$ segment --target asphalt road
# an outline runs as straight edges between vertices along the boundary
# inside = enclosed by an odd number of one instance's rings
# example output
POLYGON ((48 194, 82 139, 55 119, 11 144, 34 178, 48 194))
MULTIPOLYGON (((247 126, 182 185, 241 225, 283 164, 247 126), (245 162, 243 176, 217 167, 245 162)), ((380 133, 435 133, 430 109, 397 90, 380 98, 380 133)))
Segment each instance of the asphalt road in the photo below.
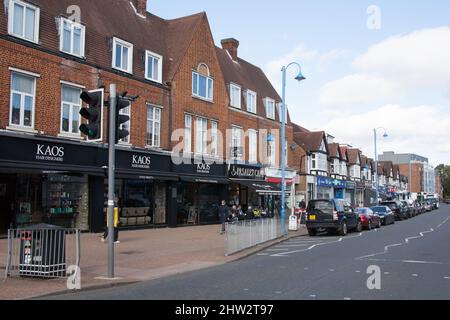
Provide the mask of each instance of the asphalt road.
MULTIPOLYGON (((343 238, 337 236, 301 237, 284 242, 246 259, 210 269, 122 287, 53 297, 55 299, 98 299, 204 300, 321 300, 325 299, 342 300, 397 299, 404 300, 427 299, 450 299, 450 206, 442 205, 440 210, 429 213, 370 232, 352 233, 343 238), (381 288, 369 289, 367 283, 370 276, 366 271, 372 266, 379 267, 381 288)), ((369 282, 378 285, 376 281, 369 282)))

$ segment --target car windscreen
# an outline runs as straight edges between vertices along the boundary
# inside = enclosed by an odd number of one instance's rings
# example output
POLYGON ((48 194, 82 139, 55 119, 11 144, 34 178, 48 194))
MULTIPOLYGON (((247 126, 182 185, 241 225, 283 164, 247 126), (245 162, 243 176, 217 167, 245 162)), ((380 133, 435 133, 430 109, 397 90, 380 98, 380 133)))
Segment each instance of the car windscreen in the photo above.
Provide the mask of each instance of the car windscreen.
POLYGON ((371 208, 372 211, 378 213, 385 213, 387 211, 386 208, 382 207, 375 207, 371 208))
POLYGON ((390 208, 391 209, 397 209, 397 204, 395 203, 384 203, 382 204, 390 208))
POLYGON ((361 214, 365 214, 367 213, 367 209, 361 208, 357 208, 356 211, 356 213, 361 214))

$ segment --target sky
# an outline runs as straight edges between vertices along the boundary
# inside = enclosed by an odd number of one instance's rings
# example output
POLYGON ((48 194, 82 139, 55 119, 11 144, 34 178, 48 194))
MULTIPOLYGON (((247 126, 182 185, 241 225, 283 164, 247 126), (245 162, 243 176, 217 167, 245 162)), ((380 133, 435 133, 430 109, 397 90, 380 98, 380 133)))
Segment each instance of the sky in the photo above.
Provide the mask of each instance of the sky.
POLYGON ((429 158, 432 164, 450 163, 450 0, 411 1, 399 0, 347 0, 343 1, 327 0, 279 0, 275 2, 266 0, 190 0, 170 0, 170 6, 166 0, 149 0, 148 11, 167 20, 203 11, 207 13, 215 42, 219 46, 221 39, 233 37, 240 41, 238 56, 264 69, 277 91, 281 94, 281 66, 298 61, 307 80, 299 83, 294 80, 297 70, 289 69, 286 100, 293 121, 311 130, 323 130, 335 137, 336 142, 348 144, 361 149, 369 157, 374 157, 374 129, 378 127, 377 136, 379 152, 415 153, 429 158), (387 132, 389 138, 383 138, 383 127, 387 132))

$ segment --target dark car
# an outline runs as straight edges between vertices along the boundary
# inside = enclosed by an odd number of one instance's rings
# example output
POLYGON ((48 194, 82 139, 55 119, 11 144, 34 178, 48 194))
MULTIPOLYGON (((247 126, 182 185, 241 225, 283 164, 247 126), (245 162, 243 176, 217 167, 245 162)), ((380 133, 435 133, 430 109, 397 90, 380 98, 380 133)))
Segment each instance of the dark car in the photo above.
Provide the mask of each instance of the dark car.
POLYGON ((439 203, 436 198, 432 197, 434 198, 429 198, 426 200, 430 201, 431 205, 433 210, 438 210, 439 208, 439 203))
POLYGON ((412 218, 412 217, 416 216, 416 212, 414 208, 406 201, 401 201, 402 207, 403 205, 404 210, 406 210, 408 217, 408 218, 412 218))
POLYGON ((433 208, 432 204, 430 200, 425 200, 424 203, 426 212, 430 212, 434 209, 433 208))
POLYGON ((358 215, 363 227, 367 230, 371 230, 374 228, 381 228, 382 222, 382 221, 379 215, 375 213, 369 208, 358 208, 355 210, 357 215, 358 215))
POLYGON ((375 213, 379 215, 381 220, 382 224, 385 225, 395 224, 395 216, 391 209, 389 207, 385 206, 377 206, 375 207, 371 207, 371 210, 375 213))
POLYGON ((399 221, 403 220, 408 219, 408 215, 407 210, 402 204, 400 201, 392 200, 394 201, 386 201, 381 203, 381 206, 386 206, 390 208, 394 214, 395 215, 395 219, 399 221))
POLYGON ((445 201, 445 204, 450 205, 450 198, 446 198, 448 199, 445 199, 444 203, 445 201))
POLYGON ((323 231, 330 233, 338 233, 343 236, 347 235, 348 231, 353 230, 360 232, 362 229, 362 224, 355 212, 347 201, 339 199, 334 199, 330 200, 313 200, 309 202, 307 209, 307 217, 306 226, 310 236, 315 236, 318 232, 323 231))

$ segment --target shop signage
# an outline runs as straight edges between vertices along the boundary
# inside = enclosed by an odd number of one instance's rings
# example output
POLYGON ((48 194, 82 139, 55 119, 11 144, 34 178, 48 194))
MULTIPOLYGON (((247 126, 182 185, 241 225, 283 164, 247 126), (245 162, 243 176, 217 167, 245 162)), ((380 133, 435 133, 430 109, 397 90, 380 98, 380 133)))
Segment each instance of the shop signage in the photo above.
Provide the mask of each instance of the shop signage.
POLYGON ((210 164, 204 163, 198 163, 197 166, 197 173, 200 174, 210 174, 211 166, 210 164))
POLYGON ((132 168, 149 169, 150 169, 151 162, 151 158, 150 156, 140 155, 134 155, 136 154, 132 155, 132 168))
POLYGON ((212 163, 207 161, 193 161, 191 158, 190 160, 183 162, 180 164, 173 164, 173 172, 181 174, 194 175, 204 176, 208 176, 225 177, 225 164, 216 163, 212 163))
POLYGON ((356 184, 357 183, 348 181, 347 183, 346 181, 346 189, 356 189, 356 184))
POLYGON ((317 177, 317 186, 320 187, 324 187, 340 189, 345 189, 347 184, 347 182, 342 180, 333 179, 326 177, 317 177))
POLYGON ((65 150, 64 152, 64 147, 60 146, 43 144, 37 144, 36 156, 36 160, 42 161, 63 162, 64 160, 65 150))
POLYGON ((264 169, 262 168, 250 166, 232 164, 231 166, 230 164, 229 174, 229 178, 234 179, 240 179, 245 180, 243 179, 252 180, 265 180, 265 178, 264 169))

